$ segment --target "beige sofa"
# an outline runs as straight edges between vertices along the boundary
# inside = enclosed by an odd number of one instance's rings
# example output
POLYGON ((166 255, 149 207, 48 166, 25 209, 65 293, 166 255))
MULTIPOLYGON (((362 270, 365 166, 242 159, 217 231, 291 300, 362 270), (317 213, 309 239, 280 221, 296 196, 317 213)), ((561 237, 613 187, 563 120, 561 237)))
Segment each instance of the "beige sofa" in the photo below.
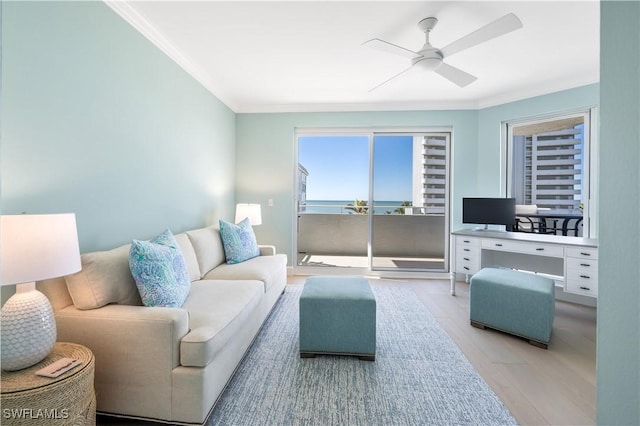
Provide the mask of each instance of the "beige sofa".
POLYGON ((49 297, 54 308, 59 341, 76 342, 89 347, 96 357, 95 382, 98 412, 120 416, 151 419, 174 423, 201 424, 205 422, 215 403, 286 285, 286 255, 276 254, 273 246, 260 246, 261 255, 238 264, 226 264, 219 229, 208 227, 186 232, 175 236, 183 252, 192 283, 189 296, 181 308, 143 307, 128 265, 129 244, 109 251, 82 254, 82 272, 63 278, 39 283, 38 288, 49 297))

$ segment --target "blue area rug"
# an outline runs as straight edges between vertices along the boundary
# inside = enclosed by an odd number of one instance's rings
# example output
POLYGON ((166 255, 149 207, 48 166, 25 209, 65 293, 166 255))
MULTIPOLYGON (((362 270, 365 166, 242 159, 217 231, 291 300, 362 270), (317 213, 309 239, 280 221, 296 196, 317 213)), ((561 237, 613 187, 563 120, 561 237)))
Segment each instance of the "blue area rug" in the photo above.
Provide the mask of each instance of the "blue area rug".
POLYGON ((357 357, 321 356, 310 359, 300 359, 298 351, 298 301, 302 286, 289 286, 277 304, 215 408, 209 420, 208 425, 510 425, 517 424, 502 402, 483 380, 431 314, 409 289, 389 287, 373 287, 377 302, 377 350, 375 362, 361 361, 357 357))

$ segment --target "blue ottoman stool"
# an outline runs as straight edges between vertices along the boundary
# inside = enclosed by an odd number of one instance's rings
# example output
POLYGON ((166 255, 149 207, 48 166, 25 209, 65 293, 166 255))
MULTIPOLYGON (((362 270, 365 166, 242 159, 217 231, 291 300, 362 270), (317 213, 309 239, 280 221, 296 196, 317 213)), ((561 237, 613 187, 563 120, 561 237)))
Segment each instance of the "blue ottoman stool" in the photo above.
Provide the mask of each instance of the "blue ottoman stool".
POLYGON ((473 275, 470 281, 470 321, 472 326, 483 329, 487 327, 523 337, 529 340, 530 344, 547 349, 551 335, 555 310, 555 290, 554 281, 548 278, 533 274, 506 269, 485 268, 473 275))
POLYGON ((319 354, 356 355, 362 360, 374 361, 376 349, 376 301, 367 279, 360 277, 330 276, 317 276, 307 278, 299 301, 299 335, 300 357, 314 357, 319 354))

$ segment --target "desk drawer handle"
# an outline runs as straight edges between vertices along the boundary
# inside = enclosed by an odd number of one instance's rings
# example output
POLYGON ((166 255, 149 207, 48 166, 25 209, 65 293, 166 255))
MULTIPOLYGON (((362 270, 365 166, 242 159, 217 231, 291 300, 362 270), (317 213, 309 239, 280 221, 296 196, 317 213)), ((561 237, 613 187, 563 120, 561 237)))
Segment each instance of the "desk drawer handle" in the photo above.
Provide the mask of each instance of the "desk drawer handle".
POLYGON ((496 243, 495 246, 498 247, 502 247, 503 245, 499 243, 496 243))
POLYGON ((466 261, 470 261, 470 258, 464 257, 463 259, 466 261))
POLYGON ((580 278, 589 279, 592 277, 585 275, 580 275, 580 278))
POLYGON ((464 248, 463 251, 468 252, 470 252, 470 249, 464 248))
POLYGON ((585 290, 590 291, 590 288, 588 287, 582 286, 578 287, 582 290, 585 290))
POLYGON ((579 265, 585 267, 589 267, 591 266, 590 264, 582 263, 579 265))
POLYGON ((536 251, 543 251, 546 249, 542 248, 536 248, 536 251))
POLYGON ((468 240, 463 240, 464 243, 469 243, 472 241, 468 240))
POLYGON ((586 252, 581 252, 580 254, 583 256, 591 256, 591 254, 586 252))
POLYGON ((465 267, 462 268, 466 270, 468 270, 466 271, 471 270, 469 268, 465 266, 465 267))

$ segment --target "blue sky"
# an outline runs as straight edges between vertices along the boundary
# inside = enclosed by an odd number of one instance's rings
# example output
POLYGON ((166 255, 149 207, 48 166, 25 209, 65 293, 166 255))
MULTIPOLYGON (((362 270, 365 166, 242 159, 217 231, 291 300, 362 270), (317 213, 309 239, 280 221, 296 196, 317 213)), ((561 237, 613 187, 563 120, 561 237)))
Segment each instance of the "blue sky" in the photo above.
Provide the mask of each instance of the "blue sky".
MULTIPOLYGON (((307 181, 307 200, 341 200, 368 199, 369 169, 369 144, 367 136, 305 136, 299 138, 299 162, 310 172, 307 181)), ((375 200, 394 201, 411 200, 412 184, 412 136, 377 136, 375 140, 374 157, 374 196, 375 200)))

